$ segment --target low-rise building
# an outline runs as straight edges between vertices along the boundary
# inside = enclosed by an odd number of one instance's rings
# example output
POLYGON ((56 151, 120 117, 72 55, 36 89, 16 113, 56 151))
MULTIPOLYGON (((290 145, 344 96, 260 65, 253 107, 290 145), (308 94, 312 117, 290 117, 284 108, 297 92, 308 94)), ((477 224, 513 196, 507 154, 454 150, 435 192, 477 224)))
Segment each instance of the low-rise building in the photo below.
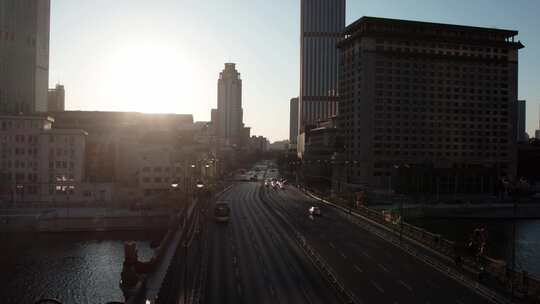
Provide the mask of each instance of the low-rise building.
POLYGON ((67 195, 76 191, 77 187, 84 181, 84 167, 86 138, 87 134, 83 129, 52 129, 54 118, 47 116, 0 116, 0 140, 2 144, 0 150, 0 197, 5 201, 43 201, 62 200, 62 195, 67 195))

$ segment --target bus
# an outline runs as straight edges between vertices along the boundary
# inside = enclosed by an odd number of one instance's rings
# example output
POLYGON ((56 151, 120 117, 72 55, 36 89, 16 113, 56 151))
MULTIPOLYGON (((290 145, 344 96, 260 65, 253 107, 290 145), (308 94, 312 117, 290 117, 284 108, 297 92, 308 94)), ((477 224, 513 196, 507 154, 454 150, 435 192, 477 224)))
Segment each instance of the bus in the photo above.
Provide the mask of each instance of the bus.
POLYGON ((228 204, 224 202, 217 202, 214 208, 214 216, 216 221, 219 222, 228 222, 230 218, 230 208, 228 204))

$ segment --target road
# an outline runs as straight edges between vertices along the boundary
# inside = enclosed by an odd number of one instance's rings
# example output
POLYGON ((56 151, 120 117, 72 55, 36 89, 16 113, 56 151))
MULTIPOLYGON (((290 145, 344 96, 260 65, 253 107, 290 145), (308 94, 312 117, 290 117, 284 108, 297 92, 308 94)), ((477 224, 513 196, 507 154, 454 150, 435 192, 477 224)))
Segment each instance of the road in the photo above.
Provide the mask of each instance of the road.
POLYGON ((449 303, 456 304, 479 303, 491 303, 469 289, 352 222, 346 214, 333 208, 321 205, 289 185, 285 190, 276 190, 262 186, 260 182, 236 183, 221 199, 230 201, 232 212, 229 224, 217 224, 209 219, 209 248, 207 280, 203 303, 341 303, 336 293, 311 262, 295 241, 293 231, 298 231, 333 270, 345 287, 359 303, 449 303), (307 211, 310 206, 319 206, 324 214, 320 217, 309 217, 307 211))
POLYGON ((231 206, 231 221, 227 223, 215 223, 210 219, 209 236, 210 237, 207 280, 204 299, 204 303, 339 303, 333 291, 296 244, 289 231, 270 211, 268 206, 260 198, 261 187, 258 182, 238 183, 220 199, 228 201, 231 206))

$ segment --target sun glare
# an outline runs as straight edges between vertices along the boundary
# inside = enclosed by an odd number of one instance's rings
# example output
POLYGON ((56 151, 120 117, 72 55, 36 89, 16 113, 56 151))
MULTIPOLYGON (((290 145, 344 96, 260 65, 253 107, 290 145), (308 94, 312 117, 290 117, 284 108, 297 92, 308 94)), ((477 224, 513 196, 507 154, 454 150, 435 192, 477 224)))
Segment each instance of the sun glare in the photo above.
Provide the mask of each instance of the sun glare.
POLYGON ((106 66, 106 70, 101 87, 103 97, 122 108, 117 110, 126 110, 153 113, 180 112, 188 113, 192 110, 191 105, 194 88, 198 86, 196 77, 193 78, 194 68, 188 57, 175 47, 156 45, 121 47, 111 53, 106 66))

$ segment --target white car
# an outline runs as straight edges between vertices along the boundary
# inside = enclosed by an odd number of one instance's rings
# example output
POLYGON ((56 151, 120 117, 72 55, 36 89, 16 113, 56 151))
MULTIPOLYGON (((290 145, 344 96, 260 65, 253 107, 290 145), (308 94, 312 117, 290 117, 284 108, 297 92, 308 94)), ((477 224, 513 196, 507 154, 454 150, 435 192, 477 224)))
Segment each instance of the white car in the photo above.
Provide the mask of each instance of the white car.
POLYGON ((313 207, 310 207, 308 211, 309 211, 310 215, 315 216, 319 216, 321 215, 321 211, 319 207, 311 206, 313 207))

